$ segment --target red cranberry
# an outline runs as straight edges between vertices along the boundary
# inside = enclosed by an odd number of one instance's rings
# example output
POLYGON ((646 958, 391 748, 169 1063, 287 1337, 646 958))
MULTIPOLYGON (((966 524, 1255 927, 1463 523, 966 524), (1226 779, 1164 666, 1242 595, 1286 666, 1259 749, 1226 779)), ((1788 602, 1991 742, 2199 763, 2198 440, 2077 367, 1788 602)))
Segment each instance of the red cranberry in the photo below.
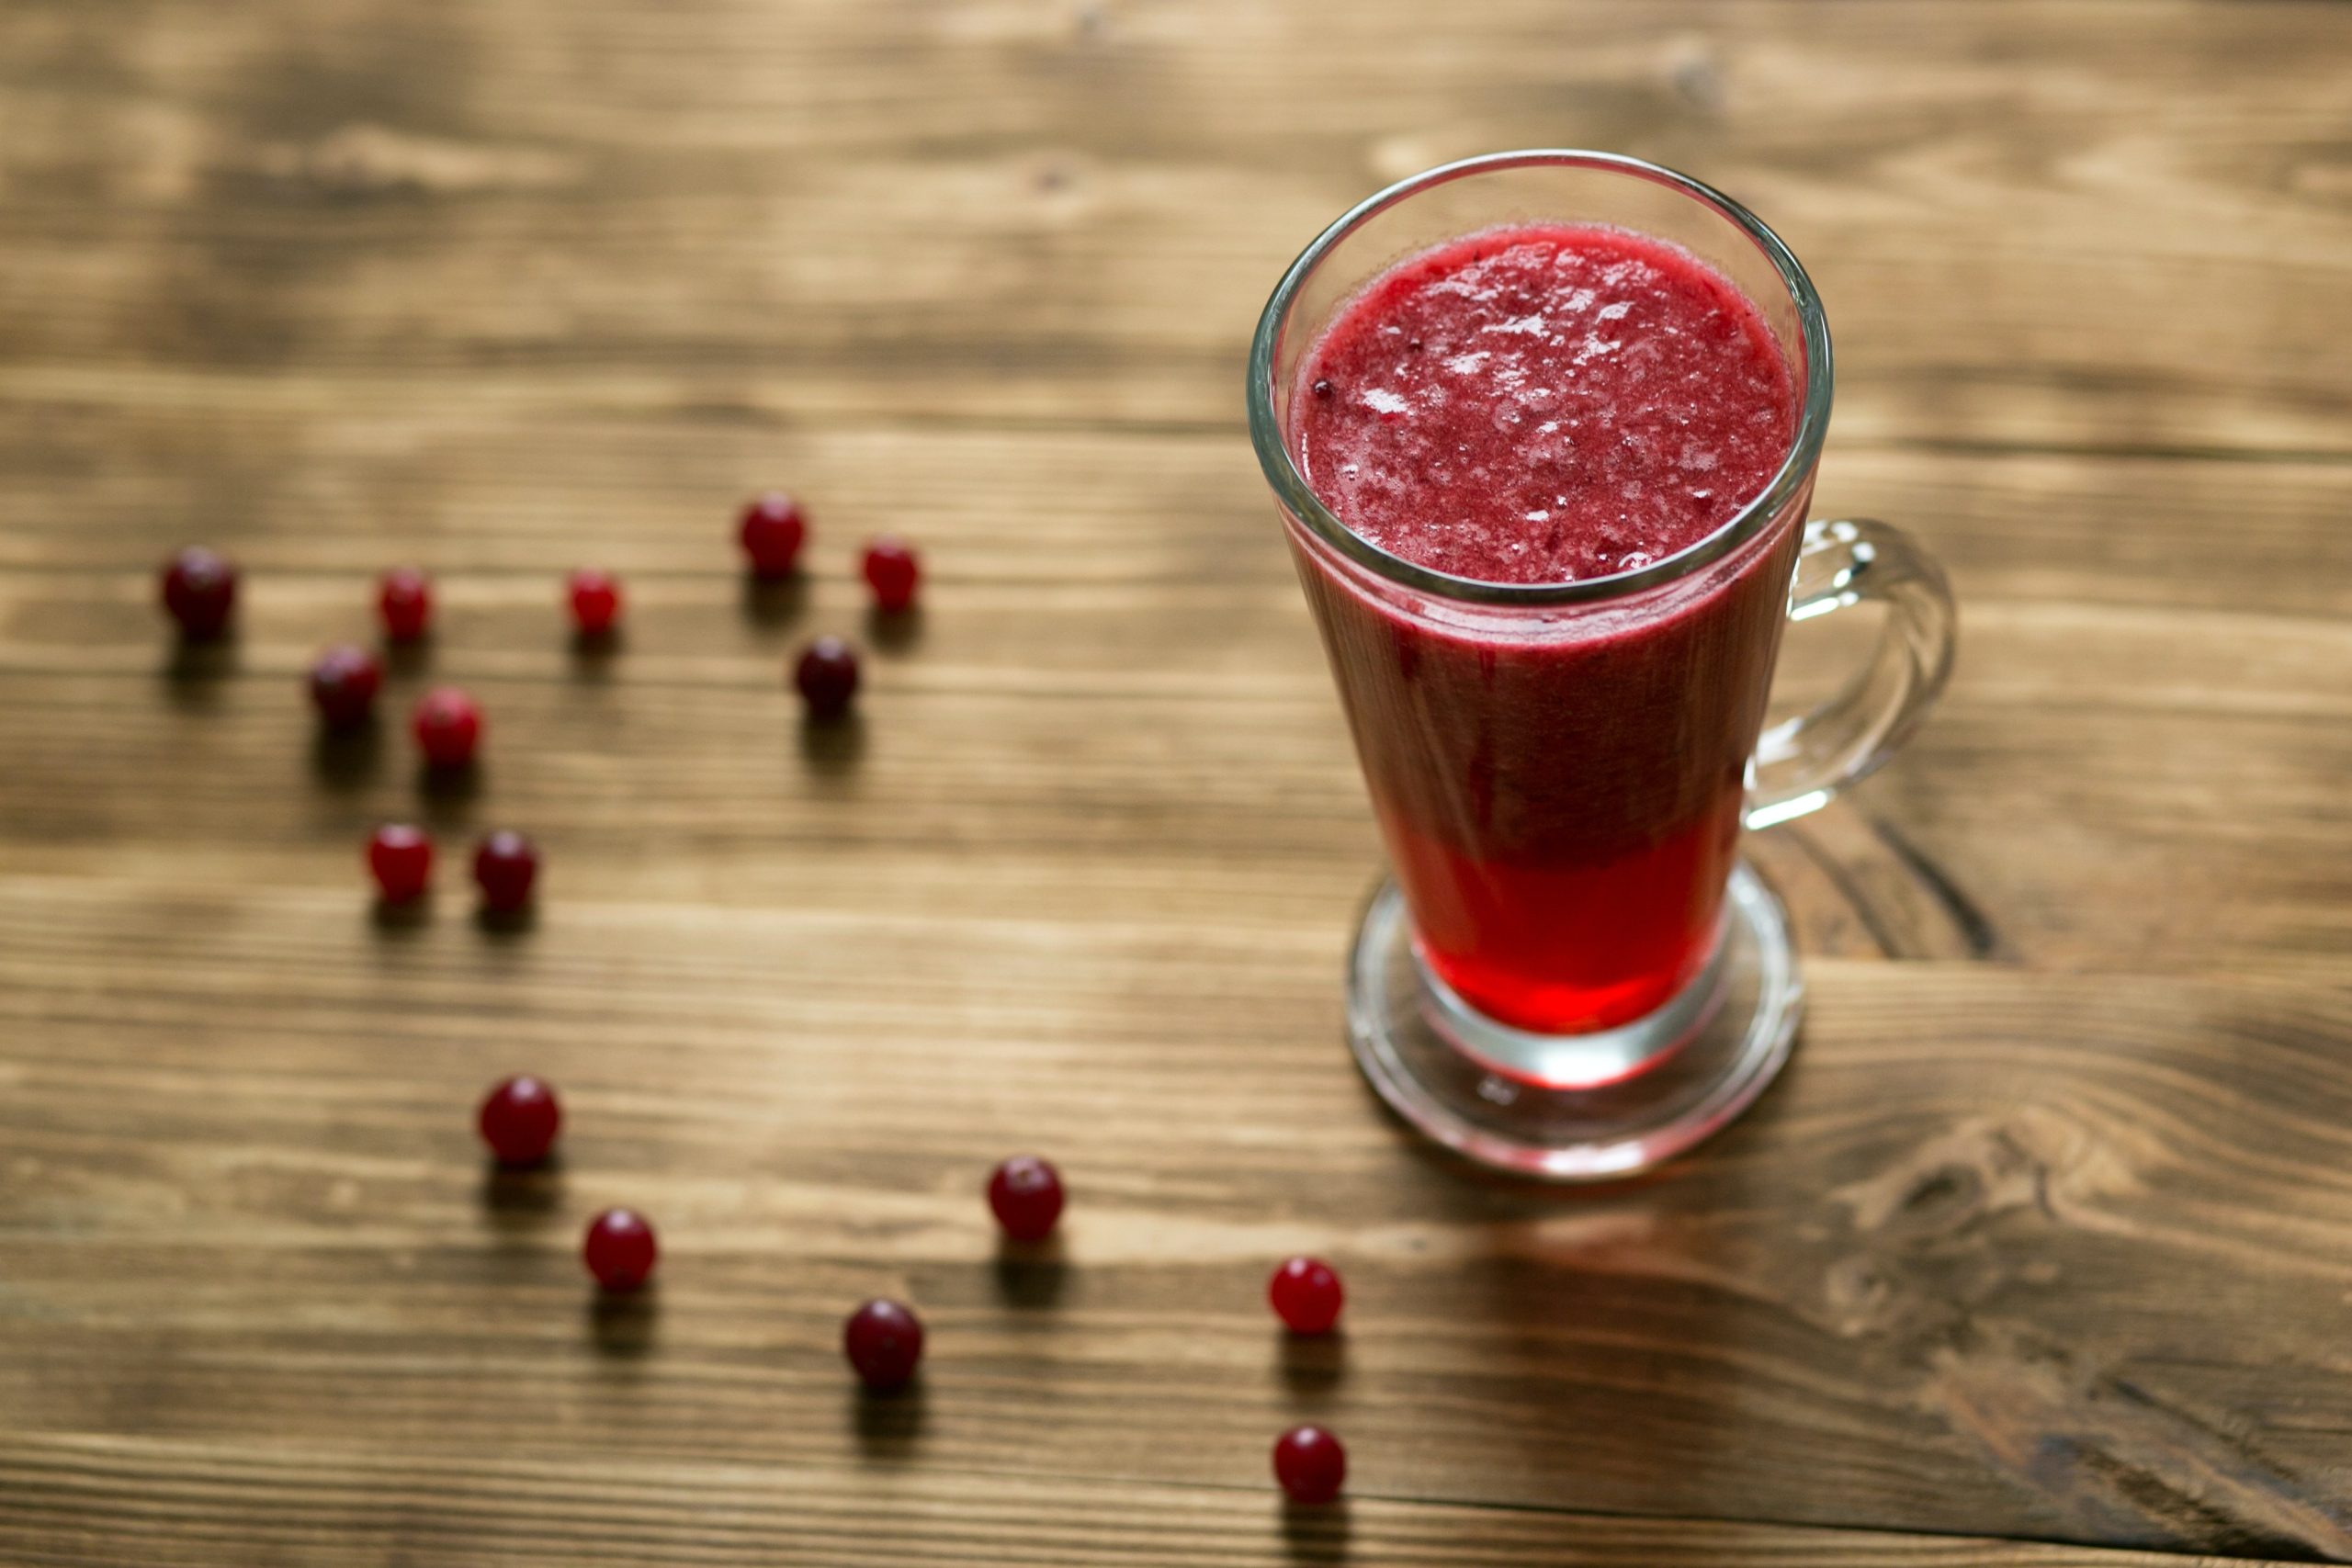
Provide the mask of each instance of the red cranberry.
POLYGON ((477 850, 473 868, 485 908, 495 913, 513 913, 528 904, 538 866, 538 854, 531 840, 518 831, 497 830, 483 838, 477 850))
POLYGON ((358 726, 371 716, 381 680, 381 665, 373 654, 356 647, 345 645, 331 648, 318 657, 309 673, 309 693, 323 721, 330 728, 345 729, 358 726))
POLYGON ((592 1220, 583 1241, 583 1260, 602 1288, 612 1292, 630 1292, 641 1287, 652 1274, 659 1256, 655 1232, 644 1217, 632 1210, 617 1207, 604 1211, 592 1220))
POLYGON ((835 719, 846 712, 859 684, 859 666, 855 652, 840 638, 829 636, 817 637, 801 655, 796 669, 795 681, 812 716, 820 719, 835 719))
POLYGON ((413 642, 424 637, 433 609, 430 583, 422 571, 403 567, 387 571, 380 580, 379 605, 388 639, 395 643, 413 642))
POLYGON ((493 1087, 481 1105, 478 1115, 479 1131, 499 1163, 518 1168, 543 1162, 553 1146, 562 1123, 560 1105, 552 1087, 536 1077, 522 1075, 507 1078, 493 1087))
POLYGON ((423 895, 428 884, 434 855, 433 843, 424 829, 405 824, 388 824, 378 828, 368 840, 368 863, 385 903, 404 904, 423 895))
POLYGON ((869 542, 863 558, 862 571, 872 590, 878 608, 887 613, 903 612, 912 604, 919 577, 919 559, 910 547, 896 537, 885 536, 869 542))
POLYGON ((908 1306, 895 1301, 878 1298, 861 1304, 846 1321, 843 1337, 844 1352, 865 1387, 883 1393, 903 1386, 911 1377, 922 1354, 924 1334, 921 1322, 908 1306))
POLYGON ((1272 1276, 1267 1295, 1272 1309, 1291 1331, 1303 1335, 1320 1335, 1331 1330, 1340 1314, 1345 1295, 1339 1275, 1327 1264, 1317 1259, 1296 1256, 1282 1264, 1272 1276))
POLYGON ((779 578, 792 573, 808 531, 800 507, 790 496, 770 491, 751 502, 742 513, 739 537, 755 575, 763 578, 779 578))
POLYGON ((463 690, 447 686, 431 689, 420 699, 413 712, 413 726, 417 742, 430 763, 436 768, 459 769, 472 762, 482 728, 482 716, 475 702, 463 690))
POLYGON ((237 586, 236 570, 223 558, 209 549, 198 547, 182 549, 167 561, 162 578, 162 601, 187 639, 208 640, 220 637, 226 628, 233 610, 237 586))
POLYGON ((1304 1505, 1324 1505, 1336 1499, 1344 1483, 1348 1464, 1344 1447, 1333 1433, 1314 1425, 1301 1425, 1283 1433, 1273 1446, 1272 1460, 1276 1480, 1292 1502, 1304 1505))
POLYGON ((1056 1168, 1042 1158, 1023 1156, 1007 1159, 995 1168, 988 1186, 988 1201, 999 1223, 1007 1235, 1017 1241, 1035 1242, 1051 1232, 1063 1208, 1066 1195, 1056 1168))
POLYGON ((621 596, 618 581, 603 570, 585 569, 574 571, 569 579, 570 605, 576 627, 582 636, 594 638, 611 633, 620 615, 621 596))

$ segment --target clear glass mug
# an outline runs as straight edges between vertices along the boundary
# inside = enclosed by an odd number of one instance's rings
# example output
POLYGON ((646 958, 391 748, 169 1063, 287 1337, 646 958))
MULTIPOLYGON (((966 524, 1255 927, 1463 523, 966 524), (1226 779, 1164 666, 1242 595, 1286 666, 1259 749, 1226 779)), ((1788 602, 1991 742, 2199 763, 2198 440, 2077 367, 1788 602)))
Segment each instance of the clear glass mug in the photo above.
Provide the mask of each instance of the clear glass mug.
POLYGON ((1302 253, 1270 298, 1251 344, 1249 424, 1332 667, 1395 874, 1366 907, 1348 971, 1350 1037, 1362 1070, 1391 1106, 1426 1134, 1482 1164, 1556 1179, 1602 1179, 1654 1166, 1721 1127, 1758 1096, 1788 1057, 1803 996, 1784 911, 1736 851, 1740 830, 1803 816, 1883 762, 1918 723, 1944 681, 1953 651, 1955 612, 1941 570, 1907 535, 1875 521, 1804 522, 1831 403, 1831 346, 1819 298, 1788 247, 1746 209, 1690 177, 1626 156, 1534 150, 1471 159, 1408 178, 1344 214, 1302 253), (1286 421, 1302 356, 1337 310, 1393 263, 1450 238, 1528 220, 1612 225, 1678 243, 1717 269, 1753 300, 1787 356, 1801 400, 1792 447, 1766 491, 1702 543, 1635 570, 1566 584, 1493 584, 1426 570, 1357 537, 1318 501, 1295 465, 1286 421), (1871 600, 1887 610, 1875 656, 1834 699, 1767 732, 1763 720, 1782 626, 1871 600))

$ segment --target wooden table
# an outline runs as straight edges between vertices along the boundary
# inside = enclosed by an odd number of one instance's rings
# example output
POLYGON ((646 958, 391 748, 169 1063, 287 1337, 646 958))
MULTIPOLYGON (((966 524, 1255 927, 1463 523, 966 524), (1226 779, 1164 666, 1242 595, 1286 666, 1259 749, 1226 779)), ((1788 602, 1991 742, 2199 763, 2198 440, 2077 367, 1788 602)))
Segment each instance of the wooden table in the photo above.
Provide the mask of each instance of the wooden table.
POLYGON ((8 1563, 1996 1563, 2118 1568, 2154 1551, 2352 1559, 2352 10, 2295 4, 1669 5, 1118 0, 11 0, 0 25, 0 1551, 8 1563), (1653 1179, 1608 1190, 1543 1191, 1466 1174, 1382 1116, 1339 1043, 1341 946, 1378 858, 1340 719, 1239 423, 1243 339, 1281 266, 1341 207, 1390 178, 1470 152, 1547 142, 1620 148, 1690 169, 1749 200, 1812 265, 1839 336, 1841 394, 1819 509, 1907 522, 1948 559, 1965 609, 1959 675, 1912 750, 1835 810, 1754 845, 1802 922, 1813 1005, 1793 1068, 1743 1124, 1653 1179), (372 574, 404 560, 436 573, 446 611, 428 654, 395 666, 379 741, 320 747, 298 681, 315 648, 369 632, 372 574), (152 604, 156 560, 202 538, 246 569, 242 636, 220 657, 179 659, 152 604), (559 1173, 490 1179, 469 1126, 486 1084, 525 1067, 560 1084, 571 1118, 559 1173), (994 1159, 1027 1148, 1059 1160, 1075 1191, 1057 1259, 1001 1260, 978 1189, 994 1159), (835 1348, 844 1309, 876 1292, 917 1302, 933 1332, 919 1394, 862 1403, 835 1348), (479 789, 423 795, 398 716, 432 679, 469 685, 491 716, 479 789), (444 834, 442 890, 421 923, 372 919, 356 851, 369 823, 420 812, 444 834), (781 674, 787 650, 824 628, 872 639, 863 721, 843 739, 805 736, 781 674), (650 1306, 598 1311, 574 1256, 585 1215, 623 1201, 656 1218, 667 1258, 650 1306), (773 484, 806 498, 816 534, 803 589, 748 594, 728 536, 741 498, 773 484), (534 929, 485 932, 460 891, 471 834, 514 823, 549 857, 534 929), (1271 1263, 1298 1249, 1333 1257, 1352 1291, 1342 1340, 1285 1346, 1261 1302, 1271 1263), (1286 1519, 1266 1476, 1272 1436, 1311 1416, 1352 1446, 1351 1501, 1286 1519), (933 574, 914 635, 871 635, 854 547, 886 527, 921 541, 933 574), (587 562, 625 574, 627 647, 577 657, 558 611, 560 573, 587 562))

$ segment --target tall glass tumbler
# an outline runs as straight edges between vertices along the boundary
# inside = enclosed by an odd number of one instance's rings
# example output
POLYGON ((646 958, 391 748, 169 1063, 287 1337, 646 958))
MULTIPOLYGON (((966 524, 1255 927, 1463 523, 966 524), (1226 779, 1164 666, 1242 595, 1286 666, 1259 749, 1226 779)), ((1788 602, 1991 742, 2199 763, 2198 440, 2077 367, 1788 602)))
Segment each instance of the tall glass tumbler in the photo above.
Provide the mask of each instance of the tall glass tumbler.
POLYGON ((1367 906, 1348 971, 1350 1039, 1365 1076, 1400 1115, 1462 1155, 1501 1168, 1560 1179, 1608 1179, 1657 1164, 1720 1127, 1753 1100, 1788 1057, 1803 989, 1781 906, 1736 852, 1741 830, 1803 815, 1887 760, 1931 705, 1951 661, 1955 614, 1940 569, 1908 536, 1880 523, 1804 521, 1831 402, 1831 346, 1819 299, 1790 250, 1746 209, 1689 177, 1629 157, 1538 150, 1474 158, 1406 179, 1343 215, 1302 253, 1271 297, 1253 340, 1247 394, 1250 430, 1331 663, 1394 872, 1367 906), (1681 245, 1746 292, 1780 344, 1801 400, 1792 448, 1764 492, 1700 543, 1639 569, 1567 583, 1501 585, 1418 566, 1360 537, 1319 501, 1298 468, 1288 416, 1302 359, 1325 325, 1366 285, 1400 259, 1464 234, 1529 221, 1613 226, 1681 245), (1767 732, 1763 722, 1782 626, 1869 600, 1887 609, 1876 654, 1836 698, 1767 732))

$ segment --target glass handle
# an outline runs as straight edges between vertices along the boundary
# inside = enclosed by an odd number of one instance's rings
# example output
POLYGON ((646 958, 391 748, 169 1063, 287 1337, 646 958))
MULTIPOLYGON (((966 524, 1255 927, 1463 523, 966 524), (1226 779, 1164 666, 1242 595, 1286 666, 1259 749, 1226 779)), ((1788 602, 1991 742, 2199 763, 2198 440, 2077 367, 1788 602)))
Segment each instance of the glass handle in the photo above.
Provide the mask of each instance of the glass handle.
POLYGON ((1746 825, 1759 829, 1805 815, 1826 805, 1838 791, 1875 771, 1904 743, 1932 705, 1949 673, 1955 645, 1956 611, 1944 571, 1908 533, 1871 519, 1808 523, 1792 584, 1789 619, 1802 623, 1867 601, 1884 604, 1887 617, 1874 654, 1835 697, 1764 732, 1748 767, 1746 825))

